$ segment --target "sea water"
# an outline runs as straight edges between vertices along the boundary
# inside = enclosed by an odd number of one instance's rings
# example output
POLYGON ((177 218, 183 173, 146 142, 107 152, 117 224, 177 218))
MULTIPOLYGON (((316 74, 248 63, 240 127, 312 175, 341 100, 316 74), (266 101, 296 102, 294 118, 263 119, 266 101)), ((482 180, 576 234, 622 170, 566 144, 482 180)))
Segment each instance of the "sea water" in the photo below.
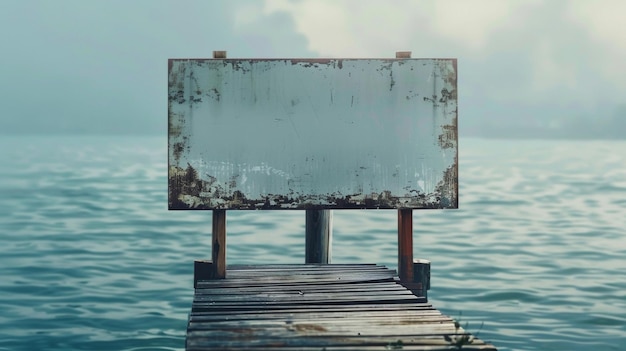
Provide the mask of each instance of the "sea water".
MULTIPOLYGON (((193 260, 210 258, 211 215, 209 211, 167 211, 167 140, 161 137, 1 136, 0 145, 0 350, 183 350, 185 329, 192 299, 193 260)), ((460 210, 414 211, 414 257, 432 260, 430 302, 444 313, 458 319, 471 332, 505 350, 622 350, 626 344, 626 141, 574 141, 460 139, 460 210)), ((304 213, 300 211, 228 211, 227 263, 302 263, 304 259, 304 213)), ((396 268, 396 211, 384 210, 354 211, 338 210, 334 212, 333 263, 378 263, 396 268)))

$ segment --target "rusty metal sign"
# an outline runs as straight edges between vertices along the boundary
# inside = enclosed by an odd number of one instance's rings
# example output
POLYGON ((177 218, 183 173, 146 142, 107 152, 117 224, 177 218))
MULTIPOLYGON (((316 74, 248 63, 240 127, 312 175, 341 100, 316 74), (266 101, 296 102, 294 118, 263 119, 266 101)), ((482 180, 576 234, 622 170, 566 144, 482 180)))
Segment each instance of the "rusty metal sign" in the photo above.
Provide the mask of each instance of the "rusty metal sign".
POLYGON ((170 59, 168 72, 169 170, 169 209, 297 209, 454 208, 458 207, 457 68, 455 59, 170 59))

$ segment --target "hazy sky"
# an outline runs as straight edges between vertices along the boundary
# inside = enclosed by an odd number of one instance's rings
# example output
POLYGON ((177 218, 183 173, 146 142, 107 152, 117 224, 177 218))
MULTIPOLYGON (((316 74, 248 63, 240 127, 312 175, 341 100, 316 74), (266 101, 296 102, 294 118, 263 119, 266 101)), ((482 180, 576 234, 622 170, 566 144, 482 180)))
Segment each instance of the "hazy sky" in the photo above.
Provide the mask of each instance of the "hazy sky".
POLYGON ((213 50, 228 50, 228 57, 393 57, 396 51, 409 50, 416 57, 457 57, 459 61, 459 117, 461 126, 472 130, 490 125, 538 125, 554 129, 573 119, 609 119, 626 101, 626 0, 432 0, 422 1, 306 0, 180 1, 136 0, 68 1, 2 0, 0 4, 0 46, 2 50, 0 69, 0 133, 133 132, 166 133, 167 105, 167 58, 211 57, 213 50))

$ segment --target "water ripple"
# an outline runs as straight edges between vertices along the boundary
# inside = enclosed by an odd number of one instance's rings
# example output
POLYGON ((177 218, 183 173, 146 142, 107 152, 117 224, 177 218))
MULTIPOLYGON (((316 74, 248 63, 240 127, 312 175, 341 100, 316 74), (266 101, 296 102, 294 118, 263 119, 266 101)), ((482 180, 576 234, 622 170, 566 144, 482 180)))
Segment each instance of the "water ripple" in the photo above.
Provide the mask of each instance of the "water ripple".
MULTIPOLYGON (((0 180, 0 255, 3 263, 0 267, 0 350, 183 350, 184 336, 192 295, 193 260, 210 257, 211 212, 167 212, 165 138, 50 137, 12 138, 0 139, 0 180)), ((480 336, 504 350, 618 350, 626 341, 626 241, 623 233, 626 226, 626 142, 506 141, 465 140, 460 154, 460 210, 451 211, 414 211, 414 256, 432 260, 432 290, 428 293, 435 306, 469 324, 468 329, 475 332, 484 321, 480 336)), ((304 261, 304 212, 292 211, 233 211, 228 213, 228 257, 230 263, 299 263, 304 261)), ((333 262, 374 262, 396 267, 396 211, 334 211, 333 262)))

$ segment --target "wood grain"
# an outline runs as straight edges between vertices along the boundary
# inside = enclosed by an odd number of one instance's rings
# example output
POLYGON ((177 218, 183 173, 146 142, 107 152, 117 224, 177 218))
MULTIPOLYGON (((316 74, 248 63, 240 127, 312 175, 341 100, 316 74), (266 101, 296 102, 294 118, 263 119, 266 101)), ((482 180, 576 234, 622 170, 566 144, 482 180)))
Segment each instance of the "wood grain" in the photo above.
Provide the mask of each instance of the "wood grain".
MULTIPOLYGON (((269 265, 265 266, 235 265, 228 267, 229 279, 198 281, 188 325, 186 347, 188 351, 213 350, 394 350, 442 350, 455 349, 444 336, 452 337, 466 333, 462 328, 456 329, 452 319, 442 314, 425 301, 423 297, 416 296, 403 286, 394 271, 380 265, 269 265)), ((496 350, 493 346, 475 338, 471 344, 462 346, 464 350, 496 350)))

